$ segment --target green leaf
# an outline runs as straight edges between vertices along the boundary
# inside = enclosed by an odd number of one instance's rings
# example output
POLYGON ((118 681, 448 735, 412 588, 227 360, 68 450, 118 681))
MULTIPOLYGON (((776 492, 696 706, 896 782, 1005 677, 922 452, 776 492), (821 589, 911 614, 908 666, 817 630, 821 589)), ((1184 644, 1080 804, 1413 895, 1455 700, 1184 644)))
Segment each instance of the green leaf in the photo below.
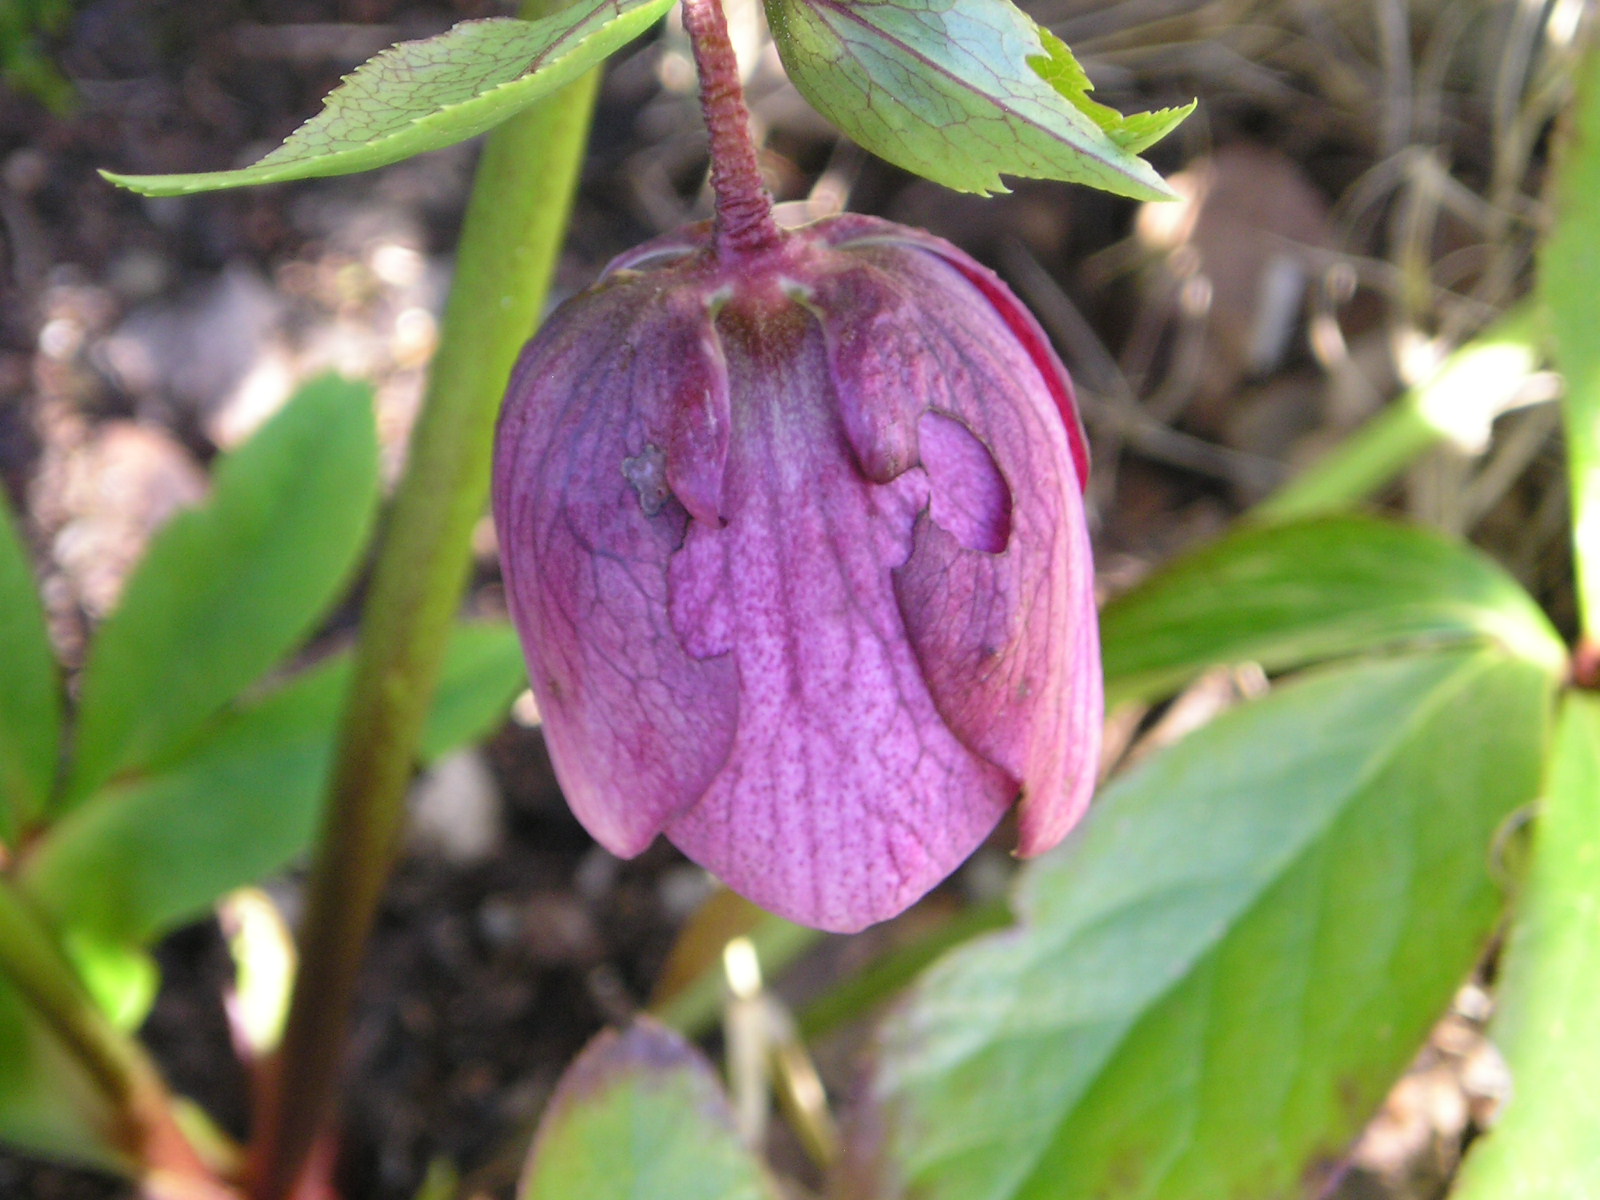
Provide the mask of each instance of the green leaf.
POLYGON ((1066 46, 1004 0, 766 0, 769 21, 783 62, 794 84, 819 112, 864 147, 895 164, 954 189, 985 194, 1005 190, 1001 174, 1078 182, 1137 199, 1170 199, 1175 194, 1137 154, 1177 125, 1195 105, 1125 118, 1088 98, 1089 80, 1066 46))
POLYGON ((1195 102, 1180 108, 1169 108, 1124 116, 1112 108, 1090 99, 1093 84, 1066 44, 1047 28, 1039 27, 1038 32, 1046 55, 1029 61, 1035 70, 1061 95, 1096 123, 1116 144, 1129 153, 1136 155, 1163 138, 1180 124, 1195 108, 1195 102))
POLYGON ((672 0, 581 0, 537 22, 502 17, 463 22, 436 37, 396 44, 366 62, 325 98, 324 109, 258 163, 245 168, 194 174, 135 176, 101 172, 111 182, 147 195, 166 196, 351 173, 380 167, 479 135, 572 80, 645 31, 670 8, 672 0))
POLYGON ((43 1157, 132 1175, 135 1167, 119 1153, 112 1135, 114 1116, 103 1095, 76 1058, 66 1053, 44 1023, 29 1009, 7 979, 0 974, 0 1144, 43 1157))
POLYGON ((1490 1032, 1512 1071, 1513 1093, 1499 1124, 1476 1143, 1452 1194, 1460 1200, 1549 1200, 1600 1195, 1600 1093, 1593 1085, 1600 1072, 1600 1023, 1595 1020, 1596 997, 1600 997, 1600 696, 1577 690, 1566 695, 1551 758, 1551 774, 1534 829, 1533 857, 1516 913, 1497 990, 1497 1013, 1490 1032))
POLYGON ((1551 684, 1540 669, 1482 647, 1325 668, 1227 714, 1113 783, 1065 845, 1022 869, 1018 927, 971 944, 936 965, 884 1027, 865 1127, 882 1133, 853 1147, 846 1195, 961 1200, 1115 1196, 1120 1200, 1259 1200, 1302 1195, 1317 1165, 1339 1156, 1420 1045, 1493 931, 1501 901, 1489 871, 1495 827, 1536 793, 1551 684))
POLYGON ((145 949, 123 942, 99 940, 81 930, 69 930, 63 939, 63 948, 77 972, 85 990, 114 1027, 128 1034, 136 1031, 148 1015, 160 985, 160 971, 153 957, 145 949))
POLYGON ((237 716, 173 769, 150 778, 105 789, 63 818, 25 863, 23 883, 56 923, 96 942, 143 944, 173 925, 200 915, 218 895, 281 867, 311 841, 348 664, 312 669, 237 716))
POLYGON ((232 699, 283 659, 312 629, 346 585, 364 547, 377 499, 378 471, 376 435, 368 387, 328 375, 303 387, 289 405, 216 469, 212 499, 202 507, 179 514, 161 530, 128 583, 122 601, 93 640, 85 669, 69 806, 116 776, 150 768, 194 737, 232 699))
MULTIPOLYGON (((223 893, 271 874, 307 849, 316 830, 341 707, 351 677, 348 654, 306 672, 227 720, 186 758, 161 775, 104 790, 61 821, 25 861, 22 882, 57 925, 91 945, 143 945, 177 924, 200 915, 223 893)), ((423 742, 425 754, 436 756, 488 732, 525 682, 523 659, 514 634, 504 623, 461 627, 453 637, 423 742)))
POLYGON ((514 697, 527 686, 526 666, 517 634, 511 624, 501 621, 459 624, 451 633, 447 653, 418 748, 423 762, 434 762, 456 748, 484 739, 501 724, 514 697))
POLYGON ((1564 671, 1565 651, 1556 632, 1527 593, 1494 562, 1464 544, 1421 529, 1357 517, 1335 517, 1276 527, 1245 529, 1195 553, 1108 605, 1101 620, 1108 704, 1153 698, 1176 688, 1209 665, 1253 661, 1274 672, 1321 660, 1424 642, 1492 641, 1555 675, 1564 671))
POLYGON ((518 1193, 518 1200, 775 1200, 778 1193, 734 1130, 731 1113, 709 1066, 685 1040, 648 1019, 638 1019, 625 1032, 606 1031, 594 1039, 564 1075, 544 1115, 518 1193))
POLYGON ((5 500, 0 495, 0 644, 3 663, 0 667, 0 845, 9 841, 43 814, 57 770, 61 719, 61 701, 55 664, 42 609, 26 553, 5 500))

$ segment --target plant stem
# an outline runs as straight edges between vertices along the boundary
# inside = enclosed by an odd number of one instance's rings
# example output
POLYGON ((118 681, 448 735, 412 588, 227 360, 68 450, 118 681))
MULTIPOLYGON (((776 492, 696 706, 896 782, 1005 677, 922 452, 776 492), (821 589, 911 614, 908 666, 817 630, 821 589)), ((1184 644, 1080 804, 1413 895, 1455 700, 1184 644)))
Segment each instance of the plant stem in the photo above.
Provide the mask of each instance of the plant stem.
POLYGON ((1346 511, 1384 487, 1422 453, 1448 439, 1469 440, 1482 436, 1493 418, 1508 407, 1538 366, 1541 355, 1535 306, 1526 301, 1507 312, 1496 323, 1450 354, 1429 379, 1414 387, 1301 474, 1250 512, 1252 521, 1277 523, 1346 511))
POLYGON ((515 356, 537 323, 565 233, 599 78, 593 72, 499 126, 488 140, 477 173, 457 252, 456 273, 421 416, 412 438, 407 469, 396 494, 366 603, 354 674, 301 929, 301 964, 276 1065, 265 1071, 250 1176, 256 1200, 279 1200, 293 1192, 332 1105, 342 1066, 344 1037, 356 990, 363 947, 396 854, 415 749, 470 564, 470 533, 484 511, 488 494, 494 422, 515 356))
POLYGON ((717 251, 731 259, 761 253, 779 245, 782 236, 773 217, 771 200, 762 181, 734 51, 720 0, 683 0, 683 20, 690 39, 700 83, 700 101, 710 141, 711 181, 715 199, 717 251))
POLYGON ((1600 36, 1591 29, 1577 71, 1576 93, 1559 131, 1547 206, 1555 221, 1538 256, 1539 292, 1549 314, 1556 364, 1567 382, 1563 401, 1566 453, 1571 494, 1573 550, 1579 613, 1579 637, 1574 656, 1575 676, 1582 687, 1600 687, 1600 343, 1595 334, 1594 284, 1600 265, 1600 225, 1595 204, 1596 188, 1600 186, 1600 36))
POLYGON ((0 972, 7 976, 30 1007, 83 1068, 108 1103, 119 1125, 110 1132, 115 1147, 140 1169, 156 1169, 204 1180, 212 1174, 179 1129, 174 1113, 172 1096, 141 1046, 112 1025, 83 988, 78 975, 25 895, 10 878, 0 873, 0 972))
POLYGON ((1504 1200, 1508 1197, 1571 1197, 1593 1195, 1600 1186, 1600 1160, 1594 1152, 1596 1128, 1600 1128, 1600 1095, 1592 1084, 1600 1063, 1600 1027, 1594 1020, 1594 999, 1600 987, 1600 753, 1600 695, 1575 690, 1563 697, 1550 758, 1549 776, 1537 810, 1526 877, 1518 889, 1509 938, 1496 983, 1496 1010, 1490 1034, 1509 1064, 1515 1084, 1510 1100, 1487 1136, 1476 1141, 1449 1195, 1464 1200, 1504 1200))

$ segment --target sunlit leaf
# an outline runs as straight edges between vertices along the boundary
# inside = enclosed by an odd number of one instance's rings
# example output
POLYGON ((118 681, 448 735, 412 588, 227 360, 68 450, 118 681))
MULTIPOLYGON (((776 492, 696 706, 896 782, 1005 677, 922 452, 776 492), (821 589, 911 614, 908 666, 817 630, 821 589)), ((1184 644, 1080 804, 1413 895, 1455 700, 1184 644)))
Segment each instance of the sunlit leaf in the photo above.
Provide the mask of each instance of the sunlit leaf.
POLYGON ((1038 30, 1045 56, 1031 60, 1031 65, 1058 93, 1095 122, 1110 139, 1130 154, 1136 155, 1166 136, 1194 110, 1196 104, 1126 115, 1089 97, 1093 84, 1066 44, 1045 27, 1038 30))
POLYGON ((1244 529, 1166 568, 1139 587, 1109 604, 1102 615, 1102 635, 1109 702, 1158 697, 1212 665, 1254 661, 1272 671, 1407 644, 1470 641, 1493 641, 1555 674, 1564 670, 1565 653, 1559 637, 1529 595, 1493 561, 1470 547, 1424 530, 1360 517, 1337 517, 1277 527, 1244 529))
POLYGON ((775 1200, 778 1194, 734 1129, 732 1118, 715 1077, 697 1051, 677 1035, 646 1019, 639 1019, 624 1032, 605 1031, 592 1042, 567 1071, 546 1109, 518 1194, 518 1200, 775 1200))
POLYGON ((192 738, 232 699, 273 667, 310 632, 347 583, 363 549, 377 500, 377 444, 369 387, 330 376, 308 383, 287 406, 215 470, 212 498, 203 506, 177 515, 158 533, 128 583, 121 601, 92 642, 85 673, 68 802, 74 803, 115 776, 148 768, 192 738))
POLYGON ((143 1022, 155 1000, 160 982, 159 967, 147 949, 121 941, 105 941, 82 929, 68 929, 63 938, 63 947, 76 970, 85 990, 114 1026, 126 1032, 136 1031, 143 1022))
POLYGON ((959 190, 986 193, 1005 190, 1001 175, 1068 180, 1140 199, 1172 198, 1173 192, 1137 154, 1176 126, 1194 107, 1124 117, 1088 98, 1089 80, 1066 46, 1004 0, 766 0, 768 16, 782 60, 793 82, 819 112, 871 152, 931 180, 959 190))
POLYGON ((536 22, 502 17, 463 22, 438 36, 394 45, 361 66, 325 99, 323 111, 300 127, 281 146, 250 167, 195 174, 134 175, 101 172, 109 181, 147 195, 164 196, 351 173, 379 167, 479 135, 571 80, 644 32, 669 9, 673 0, 580 0, 536 22))
POLYGON ((933 968, 886 1024, 844 1194, 856 1197, 964 1200, 1114 1196, 1121 1200, 1259 1200, 1304 1194, 1319 1165, 1337 1159, 1425 1038, 1494 929, 1501 902, 1489 863, 1496 827, 1537 792, 1551 684, 1542 670, 1490 648, 1464 648, 1322 669, 1220 718, 1112 784, 1063 847, 1023 868, 1017 928, 972 943, 933 968))

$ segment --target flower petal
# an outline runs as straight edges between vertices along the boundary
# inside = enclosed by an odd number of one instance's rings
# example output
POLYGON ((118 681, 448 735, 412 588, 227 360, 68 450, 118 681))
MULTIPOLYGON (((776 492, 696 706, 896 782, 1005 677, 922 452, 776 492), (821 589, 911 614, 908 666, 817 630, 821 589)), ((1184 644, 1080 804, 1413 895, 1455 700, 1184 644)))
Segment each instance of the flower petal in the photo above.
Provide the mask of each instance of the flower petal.
POLYGON ((963 547, 993 554, 1003 553, 1010 539, 1012 499, 1008 485, 987 448, 964 424, 942 413, 930 410, 922 414, 918 423, 921 459, 930 481, 930 515, 934 523, 952 534, 963 547))
MULTIPOLYGON (((1039 370, 1035 354, 949 257, 960 253, 947 247, 935 255, 913 242, 848 242, 844 248, 873 267, 900 296, 899 319, 882 321, 871 352, 917 371, 908 384, 938 421, 923 420, 923 458, 933 482, 930 515, 918 523, 914 550, 894 578, 905 627, 941 716, 964 744, 1021 782, 1020 852, 1028 856, 1052 846, 1080 816, 1092 793, 1098 761, 1102 706, 1091 557, 1072 445, 1051 378, 1039 370), (993 483, 956 430, 965 430, 987 449, 1010 491, 1009 536, 1001 553, 991 553, 962 514, 994 510, 993 483)), ((825 294, 815 301, 833 320, 849 319, 825 294)))
POLYGON ((886 483, 919 464, 918 419, 922 406, 917 382, 921 373, 918 362, 885 356, 878 350, 882 339, 899 340, 894 325, 905 317, 897 296, 871 271, 845 270, 828 279, 817 296, 806 297, 808 309, 820 298, 823 308, 818 312, 842 429, 862 473, 873 482, 886 483))
POLYGON ((562 307, 524 354, 511 383, 496 450, 495 509, 512 613, 518 624, 558 778, 577 817, 604 846, 623 857, 640 853, 671 818, 696 801, 728 756, 738 709, 737 680, 730 658, 692 658, 673 632, 668 611, 667 564, 682 542, 690 518, 659 477, 673 474, 666 457, 675 402, 704 381, 705 362, 681 354, 619 353, 619 348, 680 344, 705 321, 658 303, 653 285, 621 278, 562 307))
MULTIPOLYGON (((997 275, 945 240, 921 230, 858 214, 847 214, 819 226, 818 236, 835 248, 873 258, 877 247, 899 250, 918 250, 940 261, 964 279, 979 295, 1033 362, 1050 395, 1064 427, 1080 490, 1087 488, 1090 460, 1088 445, 1070 378, 1036 319, 997 275)), ((946 316, 962 316, 968 310, 947 290, 919 294, 946 316)), ((891 254, 891 262, 906 262, 906 258, 891 254)), ((974 296, 974 310, 985 308, 974 296)))
POLYGON ((814 323, 803 318, 781 334, 769 320, 756 338, 724 325, 735 427, 725 483, 728 524, 720 530, 694 525, 672 567, 674 625, 683 641, 703 652, 727 651, 737 666, 741 703, 733 746, 701 802, 668 824, 673 842, 751 899, 785 916, 830 930, 850 931, 897 914, 953 870, 990 832, 1017 793, 1016 781, 962 745, 941 720, 903 628, 892 575, 911 549, 911 531, 927 500, 924 473, 910 470, 888 485, 876 485, 859 474, 829 385, 823 340, 814 323))
POLYGON ((730 434, 728 382, 721 349, 704 311, 688 315, 681 335, 656 350, 670 386, 666 418, 666 472, 671 491, 694 519, 715 527, 721 524, 722 488, 730 434))

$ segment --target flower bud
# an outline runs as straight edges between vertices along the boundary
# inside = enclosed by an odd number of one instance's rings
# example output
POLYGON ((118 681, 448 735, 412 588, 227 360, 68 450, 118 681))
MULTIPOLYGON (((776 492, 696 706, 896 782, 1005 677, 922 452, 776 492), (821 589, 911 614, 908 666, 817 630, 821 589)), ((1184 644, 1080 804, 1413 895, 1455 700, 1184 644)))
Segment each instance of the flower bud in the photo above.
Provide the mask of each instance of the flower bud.
POLYGON ((1018 802, 1019 854, 1033 855, 1059 842, 1087 805, 1097 765, 1102 703, 1092 566, 1081 492, 1088 463, 1068 377, 1033 319, 995 276, 943 240, 883 221, 847 215, 787 233, 757 254, 718 255, 710 227, 694 227, 618 258, 594 287, 563 304, 525 351, 511 381, 495 450, 494 503, 510 609, 521 632, 556 774, 577 817, 605 847, 627 858, 661 834, 746 896, 778 914, 828 930, 851 931, 899 913, 955 869, 1018 802))

